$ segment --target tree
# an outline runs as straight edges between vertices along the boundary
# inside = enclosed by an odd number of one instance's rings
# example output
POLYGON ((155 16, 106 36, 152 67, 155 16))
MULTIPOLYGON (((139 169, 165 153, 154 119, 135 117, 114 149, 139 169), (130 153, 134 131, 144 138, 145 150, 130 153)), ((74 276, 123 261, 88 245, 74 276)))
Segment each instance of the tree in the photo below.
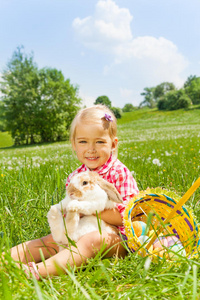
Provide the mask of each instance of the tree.
POLYGON ((140 103, 140 107, 143 106, 148 106, 149 108, 153 108, 157 106, 158 101, 170 91, 172 91, 176 89, 173 83, 168 82, 164 82, 154 87, 148 88, 144 88, 144 92, 141 93, 142 97, 143 95, 145 100, 140 103))
POLYGON ((100 104, 105 105, 109 108, 111 108, 111 103, 110 99, 106 96, 104 95, 105 96, 100 96, 96 99, 94 103, 95 105, 100 104))
POLYGON ((101 104, 107 106, 114 114, 116 118, 121 118, 122 114, 122 113, 121 109, 116 107, 112 107, 112 104, 110 100, 107 96, 100 96, 95 100, 94 105, 101 104))
POLYGON ((33 60, 33 55, 27 55, 23 52, 23 48, 21 47, 15 51, 2 76, 3 80, 1 83, 2 100, 4 108, 4 112, 6 121, 6 129, 11 132, 15 144, 32 144, 36 142, 56 141, 66 138, 69 125, 79 106, 80 100, 77 96, 78 87, 73 87, 70 83, 69 79, 65 80, 61 72, 54 69, 45 69, 39 70, 33 60))
POLYGON ((156 102, 154 98, 154 92, 155 88, 154 87, 150 88, 146 87, 145 89, 144 87, 144 92, 141 93, 142 96, 144 96, 144 100, 140 103, 139 107, 146 106, 148 106, 150 108, 154 108, 156 106, 156 102))
POLYGON ((15 141, 15 144, 17 144, 19 140, 26 140, 27 145, 30 136, 33 139, 34 130, 33 125, 34 127, 33 121, 35 112, 33 107, 37 106, 38 98, 36 93, 38 86, 38 79, 37 68, 33 61, 33 57, 25 55, 22 51, 22 48, 17 48, 12 57, 11 61, 8 63, 7 68, 3 73, 2 77, 4 81, 1 84, 2 100, 4 107, 4 111, 6 122, 6 129, 11 132, 12 136, 15 141))
POLYGON ((66 138, 67 131, 79 107, 80 100, 77 97, 77 87, 73 87, 70 83, 69 79, 65 80, 65 79, 61 71, 55 69, 45 68, 39 71, 40 85, 40 109, 38 112, 39 121, 40 126, 39 130, 42 142, 55 141, 62 140, 66 138))
POLYGON ((190 99, 185 92, 184 89, 181 89, 177 91, 171 91, 167 93, 159 100, 157 106, 159 110, 175 110, 183 108, 187 109, 191 103, 191 101, 190 99))
POLYGON ((3 105, 2 101, 0 101, 0 131, 5 131, 5 119, 3 105))
POLYGON ((155 87, 154 93, 154 97, 156 101, 157 101, 167 93, 170 91, 174 90, 176 89, 173 83, 168 82, 164 82, 160 84, 155 87))
POLYGON ((192 76, 193 75, 189 76, 187 80, 184 85, 184 88, 186 93, 190 98, 193 104, 200 104, 200 77, 192 76))
POLYGON ((186 90, 186 88, 191 86, 192 82, 197 79, 196 75, 190 75, 187 79, 185 83, 184 82, 184 87, 186 90))
POLYGON ((135 109, 133 105, 131 103, 127 103, 127 105, 126 103, 122 109, 123 112, 130 112, 134 110, 135 109))

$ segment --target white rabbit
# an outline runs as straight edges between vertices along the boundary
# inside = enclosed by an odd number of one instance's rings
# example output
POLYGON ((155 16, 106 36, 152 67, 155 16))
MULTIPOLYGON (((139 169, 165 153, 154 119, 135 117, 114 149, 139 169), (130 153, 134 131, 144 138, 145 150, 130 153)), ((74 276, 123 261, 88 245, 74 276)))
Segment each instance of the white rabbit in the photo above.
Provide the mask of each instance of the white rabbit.
MULTIPOLYGON (((96 212, 99 213, 105 209, 111 209, 115 207, 115 203, 123 203, 121 196, 113 185, 100 177, 97 172, 87 171, 73 176, 67 188, 66 196, 62 201, 55 205, 51 206, 47 216, 53 238, 58 245, 68 245, 68 237, 76 242, 85 234, 94 231, 99 230, 99 227, 97 217, 95 216, 96 212), (84 215, 80 218, 80 214, 84 215)), ((99 219, 101 230, 105 230, 110 233, 116 233, 116 229, 99 219)), ((60 252, 65 247, 59 246, 60 252)))

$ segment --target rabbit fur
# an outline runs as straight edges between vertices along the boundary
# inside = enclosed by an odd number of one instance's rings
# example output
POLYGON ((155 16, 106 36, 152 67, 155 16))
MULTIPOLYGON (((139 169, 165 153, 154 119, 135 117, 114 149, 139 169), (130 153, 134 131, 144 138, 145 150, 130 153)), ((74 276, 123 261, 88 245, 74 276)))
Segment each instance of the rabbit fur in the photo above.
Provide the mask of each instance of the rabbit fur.
MULTIPOLYGON (((60 202, 52 206, 51 207, 47 215, 48 220, 53 238, 59 246, 59 251, 65 248, 60 245, 68 245, 68 237, 76 242, 84 235, 90 232, 99 230, 98 219, 97 221, 96 212, 99 213, 105 209, 111 209, 115 207, 115 203, 122 203, 123 201, 120 195, 114 186, 114 185, 101 178, 96 172, 86 171, 73 176, 67 188, 66 197, 60 202), (83 215, 81 218, 79 214, 83 215)), ((115 229, 110 225, 99 219, 101 230, 105 230, 110 233, 116 233, 116 227, 115 229)))

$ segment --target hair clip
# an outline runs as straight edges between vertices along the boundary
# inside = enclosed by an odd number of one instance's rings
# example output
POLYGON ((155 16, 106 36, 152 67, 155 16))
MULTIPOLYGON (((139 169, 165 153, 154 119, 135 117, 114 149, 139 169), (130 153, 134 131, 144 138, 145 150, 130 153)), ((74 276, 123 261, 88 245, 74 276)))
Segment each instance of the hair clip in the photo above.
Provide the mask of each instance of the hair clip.
POLYGON ((111 116, 112 115, 108 115, 110 114, 105 113, 104 117, 107 121, 112 122, 113 120, 111 116))

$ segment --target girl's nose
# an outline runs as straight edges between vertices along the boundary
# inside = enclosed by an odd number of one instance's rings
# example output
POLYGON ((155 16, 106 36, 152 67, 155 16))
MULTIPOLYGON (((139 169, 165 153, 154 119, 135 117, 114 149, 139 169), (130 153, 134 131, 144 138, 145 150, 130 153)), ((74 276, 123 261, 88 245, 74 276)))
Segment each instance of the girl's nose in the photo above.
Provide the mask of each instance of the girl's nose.
POLYGON ((95 152, 96 151, 95 146, 95 144, 90 144, 92 145, 89 145, 88 151, 93 152, 95 152))

